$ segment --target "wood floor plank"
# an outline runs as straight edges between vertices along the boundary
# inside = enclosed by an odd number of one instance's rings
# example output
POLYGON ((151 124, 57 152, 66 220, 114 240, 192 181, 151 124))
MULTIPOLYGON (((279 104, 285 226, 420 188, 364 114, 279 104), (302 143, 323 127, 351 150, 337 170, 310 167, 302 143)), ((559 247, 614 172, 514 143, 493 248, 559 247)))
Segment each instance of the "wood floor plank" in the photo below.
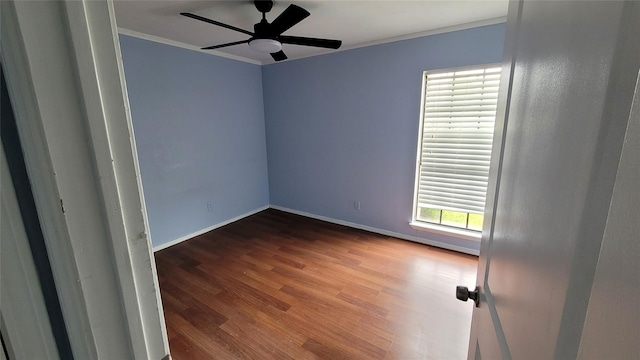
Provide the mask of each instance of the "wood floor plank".
POLYGON ((276 277, 282 279, 283 284, 303 287, 313 289, 327 293, 333 293, 337 295, 345 285, 340 282, 335 282, 327 279, 319 275, 312 273, 295 269, 282 267, 278 266, 271 270, 271 274, 274 278, 276 277))
POLYGON ((186 359, 201 360, 206 360, 211 359, 211 355, 201 348, 192 342, 184 339, 182 336, 178 335, 171 339, 171 353, 174 358, 186 359))
POLYGON ((156 263, 170 346, 173 359, 466 359, 472 307, 455 299, 455 285, 474 285, 477 258, 270 209, 155 253, 156 263))
POLYGON ((314 353, 321 358, 328 359, 334 359, 338 360, 345 359, 345 360, 352 359, 353 355, 346 352, 339 348, 326 345, 318 342, 313 339, 309 339, 303 346, 304 348, 309 350, 314 353))
POLYGON ((292 310, 286 313, 291 315, 292 325, 302 327, 302 331, 306 332, 307 336, 325 344, 331 347, 352 354, 351 359, 383 359, 386 350, 370 342, 355 335, 350 330, 354 324, 343 317, 336 317, 336 323, 330 322, 331 316, 321 315, 317 309, 305 309, 301 307, 292 310), (314 327, 309 327, 311 323, 314 327))
POLYGON ((341 292, 335 297, 346 302, 354 305, 366 311, 368 313, 372 313, 384 317, 389 313, 389 310, 381 306, 375 304, 368 301, 351 295, 343 292, 341 292))
POLYGON ((260 312, 256 313, 254 319, 257 324, 269 330, 273 335, 286 339, 295 346, 302 346, 308 338, 307 336, 300 332, 296 331, 291 327, 284 320, 283 312, 280 311, 271 307, 266 307, 260 312))
POLYGON ((165 314, 167 323, 173 324, 172 328, 183 337, 190 346, 196 347, 209 354, 211 358, 222 359, 249 358, 256 356, 245 347, 234 347, 231 341, 218 341, 218 339, 225 339, 218 336, 218 331, 207 333, 195 326, 179 315, 169 312, 165 314))
POLYGON ((359 308, 352 304, 342 301, 331 294, 327 294, 321 291, 316 291, 313 289, 299 289, 289 286, 285 286, 281 291, 296 297, 300 298, 300 303, 288 312, 292 314, 301 314, 304 312, 312 312, 317 316, 319 321, 331 324, 340 325, 344 322, 356 323, 365 312, 363 309, 359 308))
POLYGON ((322 265, 316 264, 311 264, 304 270, 308 273, 323 277, 336 283, 337 284, 342 284, 346 287, 352 284, 356 284, 360 286, 366 287, 375 291, 381 291, 385 286, 378 283, 378 282, 370 280, 356 273, 347 273, 347 269, 351 269, 353 266, 340 264, 326 264, 322 265))
POLYGON ((196 326, 202 329, 206 329, 208 327, 217 327, 225 323, 229 319, 211 307, 194 298, 188 301, 187 305, 188 307, 181 312, 180 315, 181 316, 196 326))

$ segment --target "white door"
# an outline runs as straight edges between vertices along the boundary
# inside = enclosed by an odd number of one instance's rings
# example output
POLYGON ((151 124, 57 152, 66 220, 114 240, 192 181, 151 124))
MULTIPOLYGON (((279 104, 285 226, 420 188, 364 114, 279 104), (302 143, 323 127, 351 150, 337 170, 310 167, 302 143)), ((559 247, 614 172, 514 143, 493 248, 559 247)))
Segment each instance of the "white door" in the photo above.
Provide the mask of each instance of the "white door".
POLYGON ((469 352, 469 358, 561 359, 577 357, 592 286, 610 204, 640 61, 640 2, 550 1, 515 1, 510 4, 501 99, 502 111, 496 123, 505 125, 494 139, 495 154, 492 163, 492 186, 487 202, 477 282, 481 302, 474 310, 469 352))
POLYGON ((579 352, 579 359, 636 359, 640 353, 640 306, 636 303, 640 296, 640 279, 638 275, 640 268, 640 223, 637 218, 640 213, 640 193, 637 188, 640 183, 640 73, 639 71, 631 114, 628 125, 619 166, 604 237, 593 284, 579 352))

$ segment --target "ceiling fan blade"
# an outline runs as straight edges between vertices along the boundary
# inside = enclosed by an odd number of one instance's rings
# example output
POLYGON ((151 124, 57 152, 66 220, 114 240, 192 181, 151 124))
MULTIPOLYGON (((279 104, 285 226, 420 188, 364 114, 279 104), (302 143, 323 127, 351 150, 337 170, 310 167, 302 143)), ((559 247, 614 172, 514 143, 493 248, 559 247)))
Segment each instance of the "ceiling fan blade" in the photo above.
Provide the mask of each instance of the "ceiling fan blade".
POLYGON ((187 17, 205 22, 212 24, 232 30, 237 31, 251 36, 255 35, 252 32, 242 29, 210 19, 195 14, 184 12, 180 13, 180 14, 187 17))
POLYGON ((286 55, 282 50, 274 53, 272 53, 270 54, 275 61, 280 61, 288 59, 286 55))
POLYGON ((272 22, 270 27, 274 37, 281 34, 295 25, 311 14, 304 9, 296 5, 290 5, 272 22))
POLYGON ((247 43, 251 40, 248 39, 246 40, 238 41, 234 42, 217 45, 206 47, 200 48, 203 50, 208 50, 221 48, 231 46, 240 44, 247 43))
POLYGON ((318 47, 326 48, 337 49, 342 45, 342 41, 338 40, 324 39, 303 37, 291 36, 280 36, 276 39, 281 42, 281 43, 299 45, 318 47))

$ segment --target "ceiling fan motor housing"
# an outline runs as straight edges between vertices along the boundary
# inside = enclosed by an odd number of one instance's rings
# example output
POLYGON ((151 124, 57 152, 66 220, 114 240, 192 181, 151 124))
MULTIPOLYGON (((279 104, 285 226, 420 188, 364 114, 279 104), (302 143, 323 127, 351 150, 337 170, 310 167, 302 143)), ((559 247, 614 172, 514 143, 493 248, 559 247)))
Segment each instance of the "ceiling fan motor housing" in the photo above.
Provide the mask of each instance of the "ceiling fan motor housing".
POLYGON ((254 39, 273 39, 275 38, 275 34, 271 31, 271 27, 269 23, 264 19, 263 18, 260 22, 255 24, 254 27, 254 39))

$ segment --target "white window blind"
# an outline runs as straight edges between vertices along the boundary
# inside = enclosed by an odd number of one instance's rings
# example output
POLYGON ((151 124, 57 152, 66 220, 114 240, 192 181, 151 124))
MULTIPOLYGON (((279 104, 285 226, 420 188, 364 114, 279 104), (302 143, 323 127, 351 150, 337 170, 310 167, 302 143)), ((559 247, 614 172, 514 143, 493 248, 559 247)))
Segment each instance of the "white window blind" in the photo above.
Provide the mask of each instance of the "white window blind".
POLYGON ((501 69, 498 64, 485 67, 469 68, 426 73, 421 144, 417 190, 417 208, 429 208, 481 214, 484 212, 493 136, 501 69))

